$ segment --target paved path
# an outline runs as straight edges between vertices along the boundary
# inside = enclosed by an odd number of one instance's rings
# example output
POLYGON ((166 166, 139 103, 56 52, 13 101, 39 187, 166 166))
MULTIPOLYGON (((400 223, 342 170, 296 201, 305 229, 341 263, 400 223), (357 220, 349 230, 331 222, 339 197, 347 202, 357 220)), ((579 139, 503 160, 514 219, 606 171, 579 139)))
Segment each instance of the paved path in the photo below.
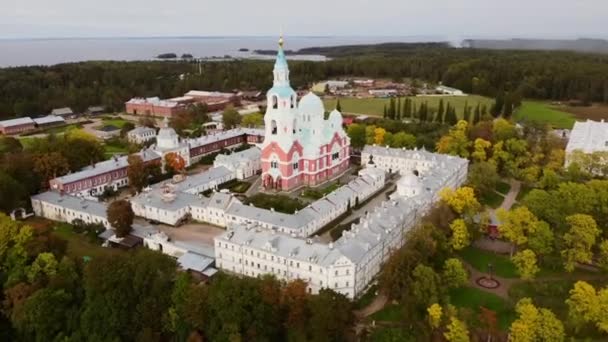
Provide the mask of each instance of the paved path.
POLYGON ((512 207, 516 200, 517 196, 519 193, 521 186, 521 182, 516 180, 511 179, 509 182, 511 186, 510 190, 509 191, 504 198, 504 199, 500 207, 506 210, 508 210, 512 207))
POLYGON ((261 176, 257 176, 256 180, 255 180, 245 193, 246 196, 249 197, 259 192, 261 184, 262 178, 261 176))

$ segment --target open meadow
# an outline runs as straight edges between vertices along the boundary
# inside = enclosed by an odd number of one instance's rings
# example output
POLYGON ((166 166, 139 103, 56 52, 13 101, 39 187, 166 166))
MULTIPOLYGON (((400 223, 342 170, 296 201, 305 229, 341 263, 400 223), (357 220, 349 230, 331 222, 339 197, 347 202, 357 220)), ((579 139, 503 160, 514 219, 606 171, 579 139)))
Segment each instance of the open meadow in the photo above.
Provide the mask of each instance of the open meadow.
POLYGON ((573 126, 576 119, 572 114, 553 107, 548 102, 534 101, 523 101, 522 105, 514 112, 514 118, 518 121, 529 121, 549 123, 555 128, 569 129, 573 126))
MULTIPOLYGON (((468 96, 414 96, 410 97, 417 109, 422 103, 426 102, 430 108, 434 108, 436 110, 439 106, 440 100, 443 99, 445 106, 449 102, 451 105, 456 107, 457 115, 461 118, 465 103, 474 108, 478 103, 482 106, 485 104, 489 110, 493 103, 493 99, 476 95, 470 95, 468 96)), ((375 116, 382 116, 385 104, 388 108, 390 101, 388 98, 339 98, 343 113, 354 114, 359 114, 375 116)), ((325 99, 324 103, 326 110, 330 111, 334 109, 338 99, 325 99)), ((401 102, 403 105, 405 97, 401 97, 401 102)))

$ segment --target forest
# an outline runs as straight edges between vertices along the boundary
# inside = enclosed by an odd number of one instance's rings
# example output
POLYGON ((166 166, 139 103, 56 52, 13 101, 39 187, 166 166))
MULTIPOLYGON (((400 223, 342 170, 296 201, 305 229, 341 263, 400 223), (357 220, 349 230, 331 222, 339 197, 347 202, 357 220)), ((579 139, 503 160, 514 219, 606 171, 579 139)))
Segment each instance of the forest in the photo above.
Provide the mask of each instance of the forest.
MULTIPOLYGON (((380 44, 382 45, 323 48, 319 50, 334 59, 324 62, 290 61, 291 81, 296 88, 305 88, 317 80, 350 76, 396 79, 412 78, 434 83, 439 82, 461 89, 465 92, 493 97, 502 92, 516 92, 525 98, 556 100, 576 100, 584 102, 608 102, 608 56, 567 52, 525 51, 505 51, 452 48, 443 44, 380 44)), ((90 105, 103 105, 110 111, 122 111, 126 100, 138 96, 157 96, 164 98, 182 95, 192 89, 231 91, 231 90, 266 89, 270 87, 272 62, 247 60, 203 62, 200 68, 195 61, 124 62, 90 62, 0 69, 0 119, 28 115, 33 116, 50 112, 54 108, 68 106, 77 111, 83 111, 90 105)))

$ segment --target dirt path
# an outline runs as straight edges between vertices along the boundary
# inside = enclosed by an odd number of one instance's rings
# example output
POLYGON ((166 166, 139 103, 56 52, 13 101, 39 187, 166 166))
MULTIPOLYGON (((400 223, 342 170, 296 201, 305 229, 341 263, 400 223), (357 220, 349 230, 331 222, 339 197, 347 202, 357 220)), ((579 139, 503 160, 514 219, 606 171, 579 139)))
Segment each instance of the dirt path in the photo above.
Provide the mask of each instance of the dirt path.
POLYGON ((388 297, 385 294, 379 293, 369 305, 362 309, 354 312, 356 317, 360 319, 366 318, 379 311, 385 306, 388 301, 388 297))
POLYGON ((515 202, 521 188, 521 182, 516 180, 511 179, 509 182, 511 186, 510 190, 509 191, 505 196, 500 208, 507 210, 508 210, 512 207, 515 202))

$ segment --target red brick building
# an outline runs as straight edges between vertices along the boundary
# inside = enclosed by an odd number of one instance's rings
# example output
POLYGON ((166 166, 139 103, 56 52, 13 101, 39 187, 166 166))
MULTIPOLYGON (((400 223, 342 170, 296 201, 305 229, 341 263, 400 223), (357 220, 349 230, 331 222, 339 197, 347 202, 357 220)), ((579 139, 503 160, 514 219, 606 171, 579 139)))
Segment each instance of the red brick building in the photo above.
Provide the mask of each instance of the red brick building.
POLYGON ((189 97, 193 98, 195 103, 206 103, 209 112, 224 110, 228 105, 239 106, 241 102, 241 98, 238 94, 232 93, 228 93, 216 92, 204 91, 192 90, 185 94, 185 97, 189 97))
POLYGON ((187 103, 167 100, 162 100, 157 97, 150 98, 134 98, 125 103, 126 113, 133 115, 164 117, 173 117, 185 111, 188 105, 187 103))
POLYGON ((11 135, 18 134, 33 130, 36 128, 35 123, 30 117, 25 117, 21 118, 13 119, 10 120, 0 121, 0 133, 7 135, 11 135))

